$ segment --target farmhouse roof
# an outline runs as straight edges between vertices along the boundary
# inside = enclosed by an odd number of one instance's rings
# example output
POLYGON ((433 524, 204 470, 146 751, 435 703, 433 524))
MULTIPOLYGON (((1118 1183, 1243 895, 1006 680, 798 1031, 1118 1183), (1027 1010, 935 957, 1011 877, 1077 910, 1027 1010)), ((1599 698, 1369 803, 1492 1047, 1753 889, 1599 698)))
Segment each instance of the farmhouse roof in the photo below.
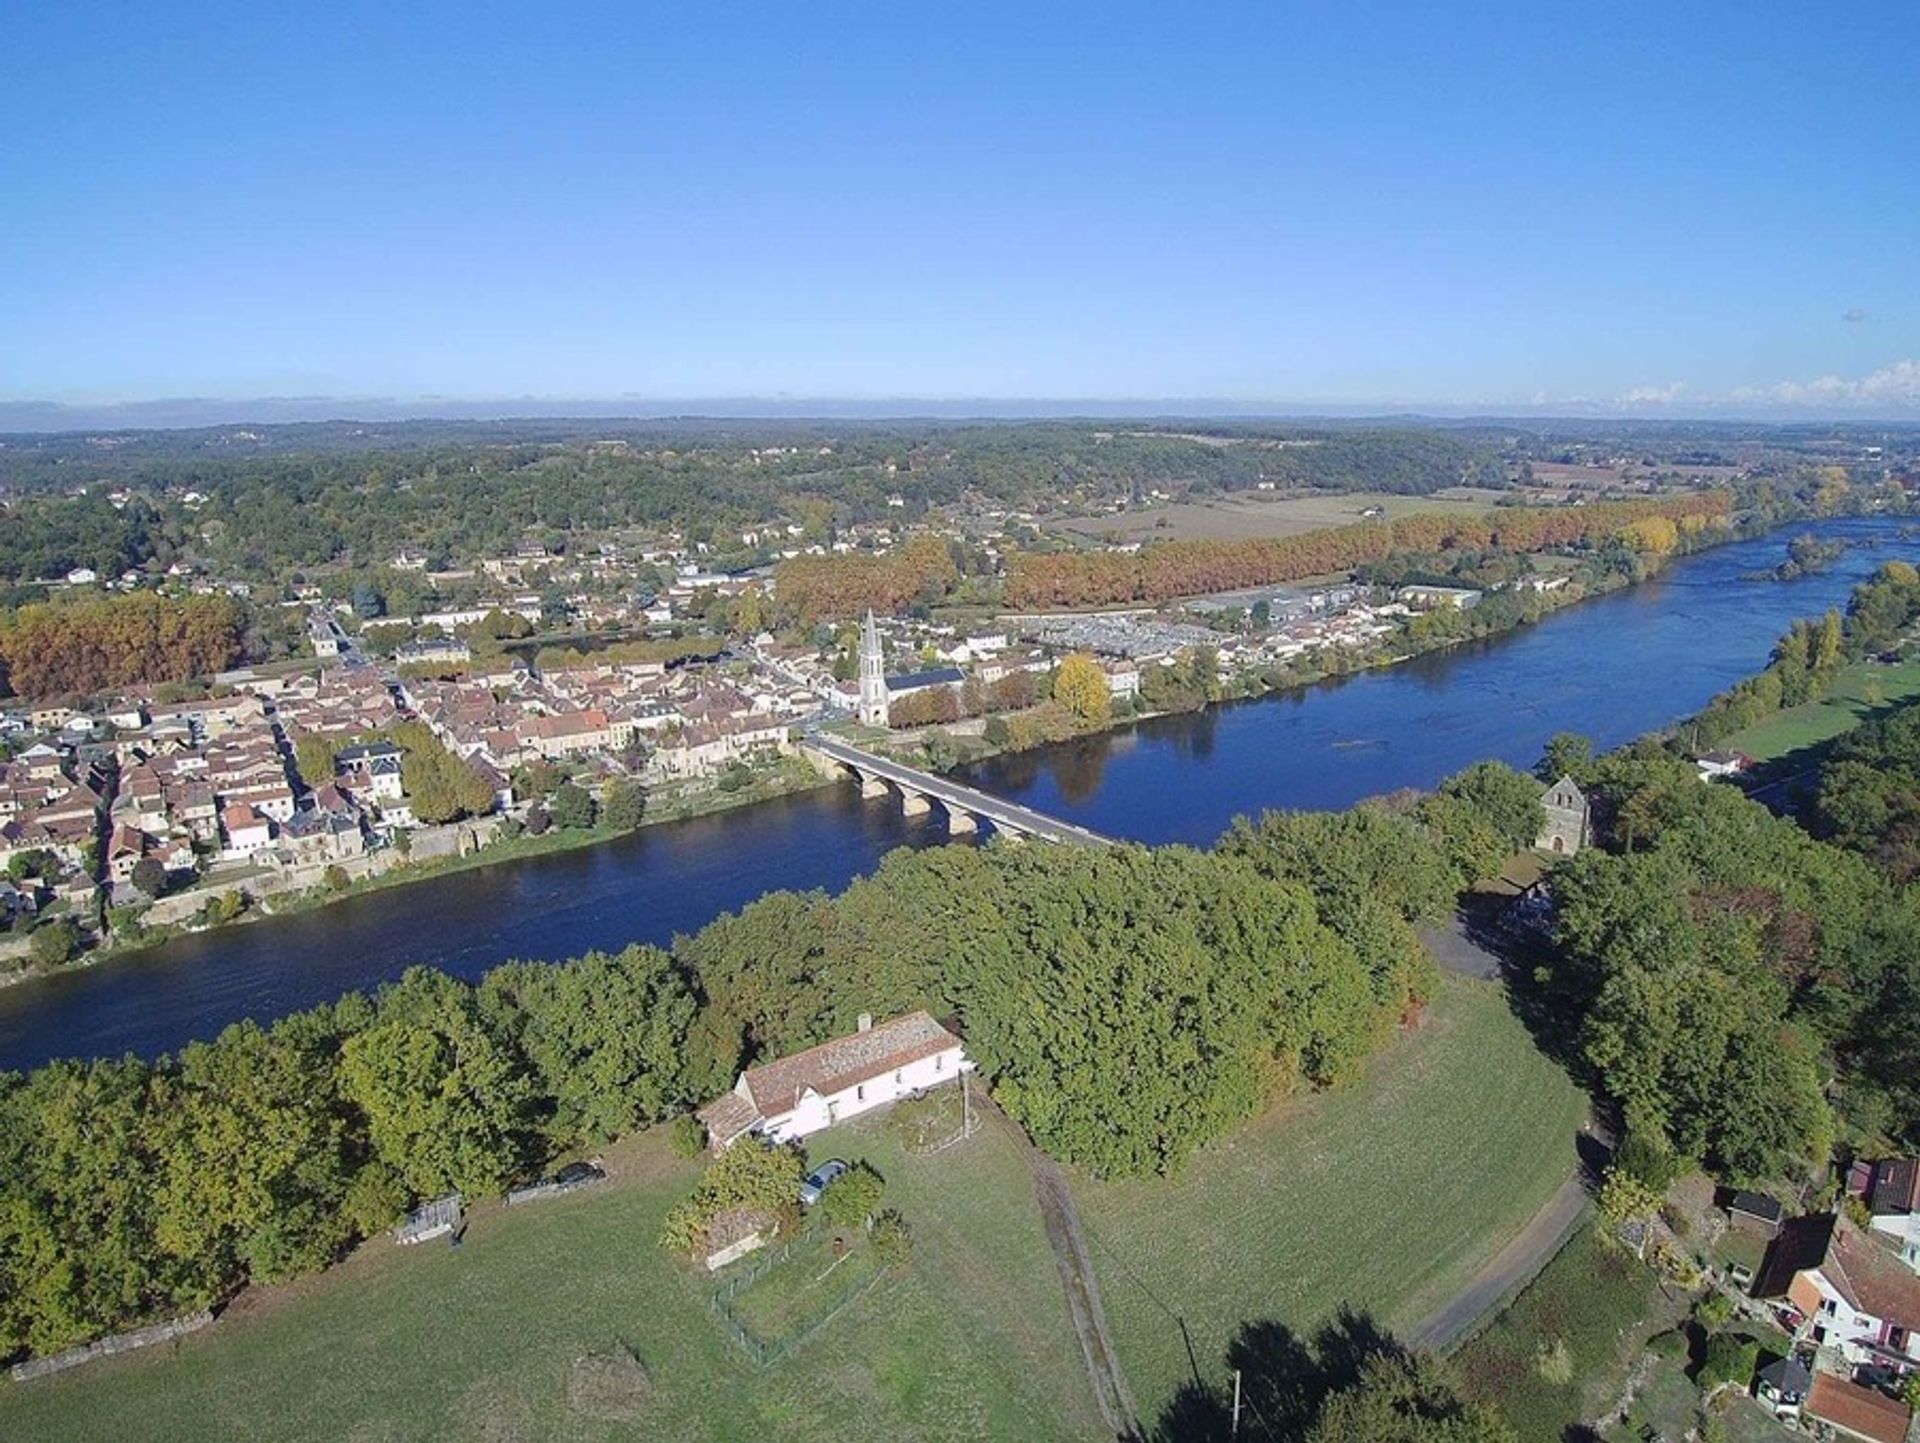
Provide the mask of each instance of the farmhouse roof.
POLYGON ((1815 1377, 1804 1407, 1805 1414, 1824 1421, 1849 1434, 1876 1443, 1905 1443, 1912 1416, 1908 1408, 1878 1392, 1852 1383, 1831 1374, 1822 1373, 1815 1377))
POLYGON ((1844 1220, 1837 1227, 1824 1270, 1830 1281, 1864 1313, 1909 1327, 1920 1326, 1920 1276, 1908 1271, 1891 1249, 1844 1220))
POLYGON ((745 1071, 744 1080, 754 1103, 764 1114, 789 1111, 809 1088, 826 1097, 961 1044, 960 1040, 924 1011, 919 1011, 745 1071))
POLYGON ((1752 1294, 1761 1299, 1782 1297, 1799 1273, 1816 1271, 1859 1312, 1912 1327, 1920 1325, 1920 1276, 1907 1271, 1890 1249, 1835 1214, 1788 1221, 1770 1249, 1752 1294))

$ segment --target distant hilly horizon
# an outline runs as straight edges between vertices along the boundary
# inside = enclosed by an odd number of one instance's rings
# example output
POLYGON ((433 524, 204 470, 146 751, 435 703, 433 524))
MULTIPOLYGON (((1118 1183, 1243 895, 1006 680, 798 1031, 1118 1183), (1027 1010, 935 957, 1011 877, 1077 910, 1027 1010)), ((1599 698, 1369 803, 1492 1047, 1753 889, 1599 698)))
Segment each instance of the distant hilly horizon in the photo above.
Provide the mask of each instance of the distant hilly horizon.
POLYGON ((665 420, 911 421, 1158 420, 1341 422, 1367 421, 1397 425, 1519 422, 1710 423, 1916 428, 1920 418, 1871 415, 1853 410, 1670 406, 1652 410, 1567 402, 1536 405, 1266 403, 1212 398, 903 397, 899 398, 753 397, 654 398, 634 396, 570 398, 347 397, 310 396, 242 398, 189 397, 94 403, 0 399, 0 434, 14 435, 103 430, 180 430, 249 424, 378 423, 437 420, 510 423, 523 420, 622 421, 665 420))

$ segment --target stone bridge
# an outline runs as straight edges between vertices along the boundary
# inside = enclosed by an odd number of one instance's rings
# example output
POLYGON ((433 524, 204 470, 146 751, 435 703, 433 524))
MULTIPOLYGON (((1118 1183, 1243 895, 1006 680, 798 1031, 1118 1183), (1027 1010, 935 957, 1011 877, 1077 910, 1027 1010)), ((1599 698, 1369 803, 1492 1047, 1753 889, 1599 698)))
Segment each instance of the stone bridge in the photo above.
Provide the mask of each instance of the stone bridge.
POLYGON ((983 819, 999 833, 1077 846, 1114 846, 1111 838, 1007 800, 986 794, 957 782, 860 749, 834 738, 814 733, 802 745, 816 762, 861 781, 864 796, 877 796, 896 791, 908 816, 927 813, 936 802, 946 814, 950 834, 974 833, 983 819))

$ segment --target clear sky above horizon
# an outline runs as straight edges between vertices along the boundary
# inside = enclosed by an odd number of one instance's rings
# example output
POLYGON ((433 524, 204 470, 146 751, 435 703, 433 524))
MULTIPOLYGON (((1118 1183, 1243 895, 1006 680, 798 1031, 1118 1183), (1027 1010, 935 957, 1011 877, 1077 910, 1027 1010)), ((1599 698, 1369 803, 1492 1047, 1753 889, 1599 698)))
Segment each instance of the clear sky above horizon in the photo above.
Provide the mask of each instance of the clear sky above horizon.
POLYGON ((1871 0, 1844 7, 1730 5, 654 5, 524 7, 336 4, 301 16, 257 6, 82 4, 9 7, 0 33, 0 400, 244 396, 1198 397, 1314 405, 1589 405, 1645 412, 1727 406, 1920 414, 1920 4, 1871 0))

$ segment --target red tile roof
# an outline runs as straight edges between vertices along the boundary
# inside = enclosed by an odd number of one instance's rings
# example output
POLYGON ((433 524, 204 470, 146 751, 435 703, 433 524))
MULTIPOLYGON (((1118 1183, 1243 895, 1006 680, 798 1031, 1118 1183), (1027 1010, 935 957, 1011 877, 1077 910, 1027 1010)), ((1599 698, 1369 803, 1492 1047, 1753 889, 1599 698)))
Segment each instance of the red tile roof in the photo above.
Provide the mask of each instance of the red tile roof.
POLYGON ((1909 1408, 1877 1392, 1825 1373, 1816 1376, 1804 1408, 1807 1415, 1820 1419, 1853 1436, 1875 1443, 1905 1443, 1912 1417, 1909 1408))

